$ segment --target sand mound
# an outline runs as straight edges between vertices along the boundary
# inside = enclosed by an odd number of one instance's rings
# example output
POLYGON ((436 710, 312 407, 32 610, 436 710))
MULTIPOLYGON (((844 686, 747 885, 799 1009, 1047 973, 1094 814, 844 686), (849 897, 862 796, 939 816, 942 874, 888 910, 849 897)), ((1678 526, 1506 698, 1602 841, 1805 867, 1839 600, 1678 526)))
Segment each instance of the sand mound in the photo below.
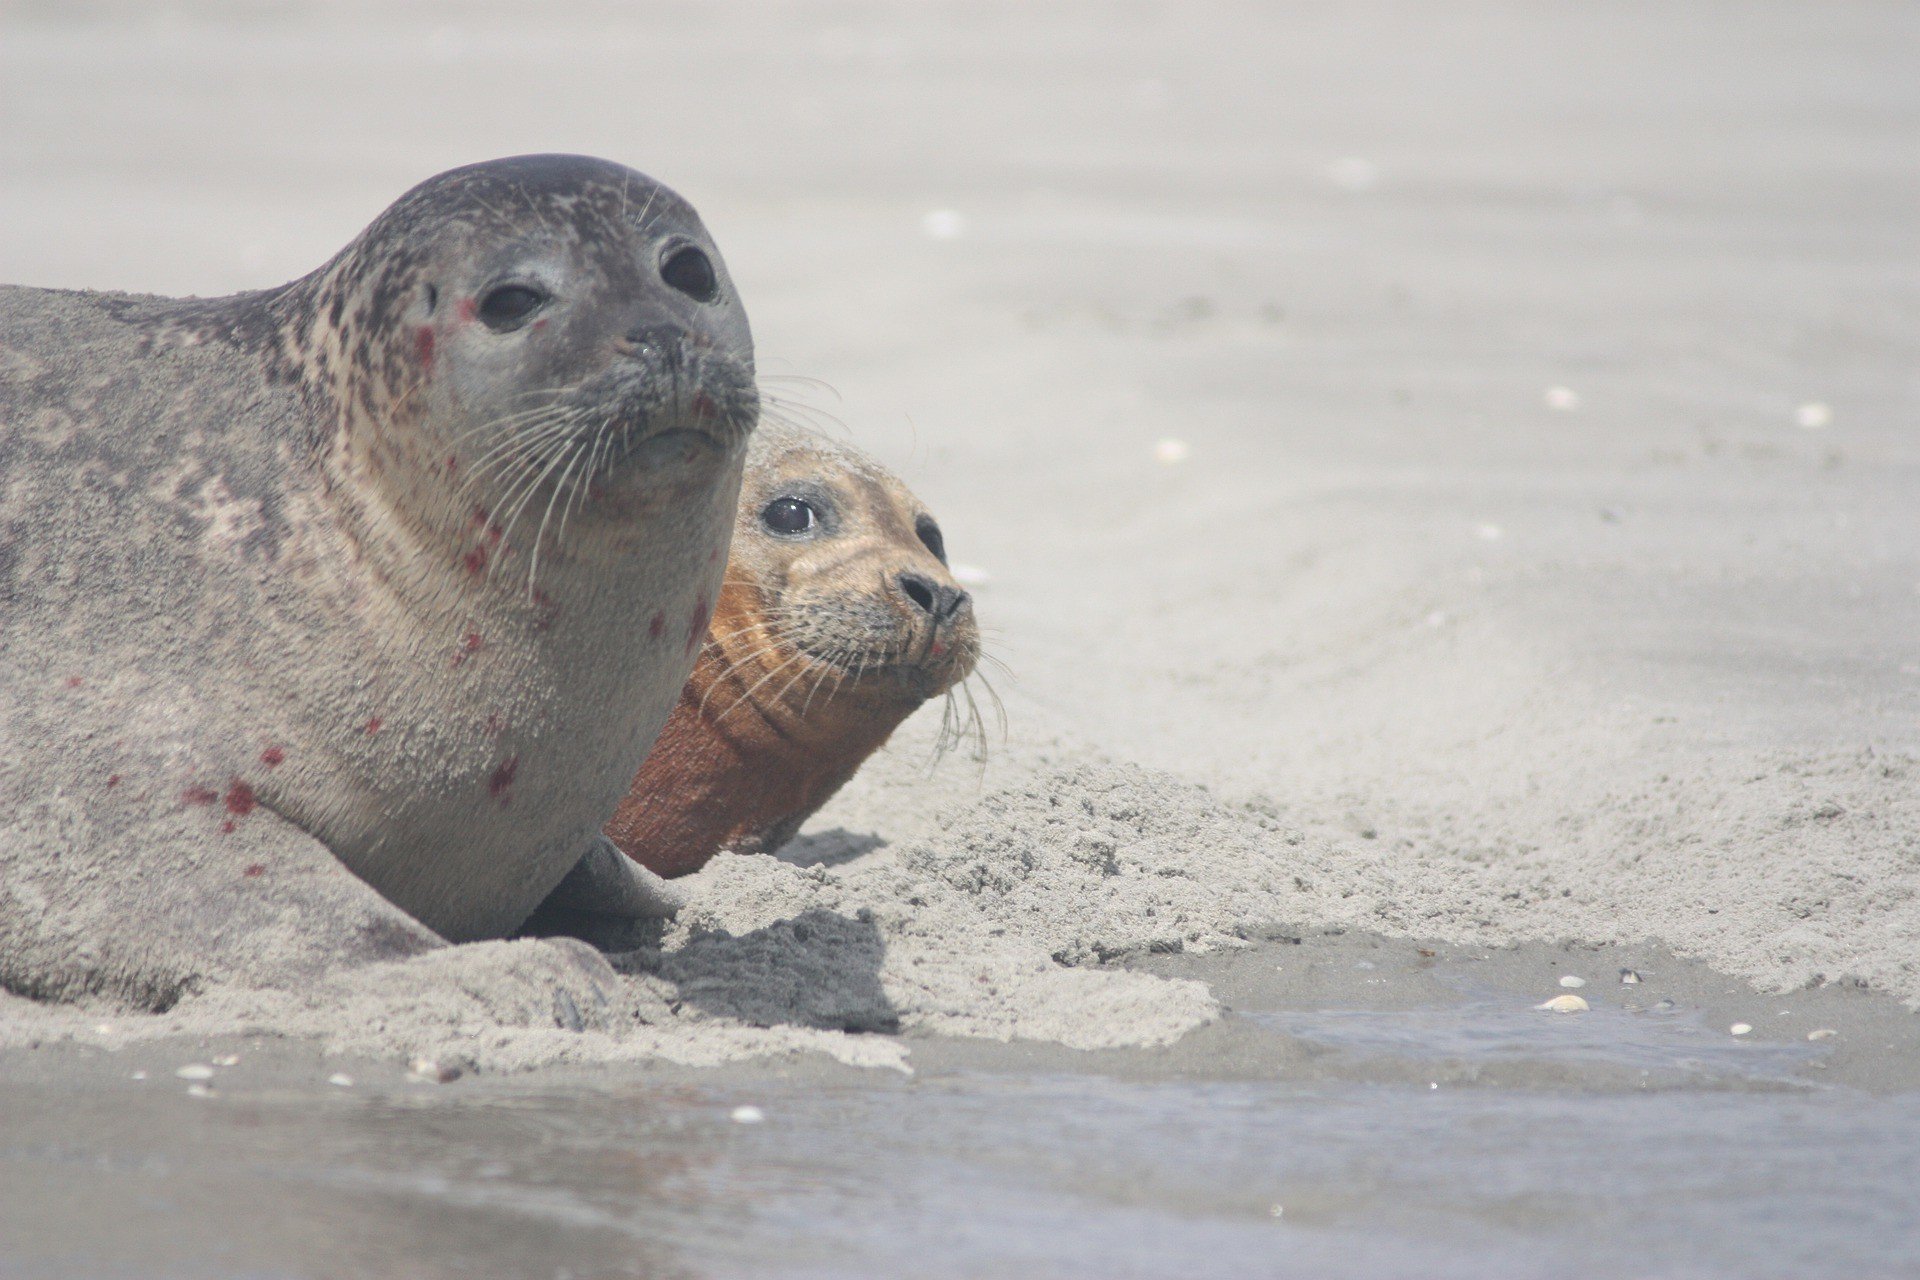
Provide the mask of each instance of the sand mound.
POLYGON ((658 936, 610 956, 572 939, 528 939, 455 947, 413 960, 351 972, 299 992, 223 987, 188 998, 163 1016, 116 1017, 101 1037, 98 1012, 11 1002, 0 1008, 0 1041, 257 1033, 318 1038, 332 1051, 417 1057, 484 1071, 656 1057, 692 1064, 812 1050, 865 1066, 903 1066, 913 1034, 1040 1040, 1084 1049, 1168 1044, 1218 1012, 1205 986, 1107 967, 1132 953, 1230 947, 1275 928, 1354 927, 1492 944, 1531 936, 1601 942, 1657 937, 1773 989, 1844 979, 1920 997, 1913 943, 1920 940, 1920 863, 1912 843, 1911 761, 1864 754, 1751 769, 1738 781, 1672 777, 1571 814, 1552 847, 1503 841, 1497 825, 1339 842, 1302 832, 1267 805, 1225 802, 1203 788, 1137 767, 1094 762, 1038 769, 1016 784, 945 812, 922 837, 829 866, 800 867, 770 857, 723 855, 684 883, 693 903, 658 936))

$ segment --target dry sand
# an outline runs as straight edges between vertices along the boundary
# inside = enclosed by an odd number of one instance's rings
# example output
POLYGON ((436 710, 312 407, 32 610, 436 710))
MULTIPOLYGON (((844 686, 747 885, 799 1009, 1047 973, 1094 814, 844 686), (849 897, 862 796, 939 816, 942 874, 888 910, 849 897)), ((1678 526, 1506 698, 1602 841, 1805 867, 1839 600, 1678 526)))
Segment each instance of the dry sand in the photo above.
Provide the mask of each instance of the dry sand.
POLYGON ((1912 10, 1868 3, 1768 13, 1522 6, 1243 6, 1115 20, 1081 5, 970 16, 923 6, 767 10, 748 34, 695 7, 649 16, 585 3, 545 8, 537 27, 503 9, 263 8, 239 24, 222 8, 13 15, 4 49, 0 279, 205 294, 278 282, 318 263, 412 180, 465 160, 535 148, 604 152, 663 177, 700 205, 750 303, 764 370, 831 383, 768 382, 775 394, 835 414, 938 511, 1014 680, 997 679, 1011 727, 982 774, 954 759, 926 772, 932 725, 917 719, 781 859, 724 857, 687 883, 694 903, 665 935, 610 961, 581 945, 527 940, 467 947, 294 994, 211 991, 153 1018, 0 1001, 0 1044, 257 1031, 314 1037, 336 1050, 506 1068, 657 1056, 691 1064, 809 1049, 868 1066, 910 1066, 913 1035, 1027 1039, 1086 1049, 1169 1044, 1216 1014, 1205 983, 1108 965, 1131 954, 1230 947, 1271 925, 1334 926, 1477 943, 1655 941, 1771 992, 1844 982, 1920 1006, 1920 802, 1914 799, 1920 620, 1915 323, 1912 10))

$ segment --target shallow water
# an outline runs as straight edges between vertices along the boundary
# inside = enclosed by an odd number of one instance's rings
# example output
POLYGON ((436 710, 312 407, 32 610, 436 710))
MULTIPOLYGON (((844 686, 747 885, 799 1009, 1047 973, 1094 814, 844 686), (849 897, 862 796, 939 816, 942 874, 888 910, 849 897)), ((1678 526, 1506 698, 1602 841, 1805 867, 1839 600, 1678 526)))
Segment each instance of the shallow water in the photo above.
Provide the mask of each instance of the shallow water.
POLYGON ((1683 994, 1687 982, 1723 980, 1667 962, 1645 989, 1589 987, 1590 1014, 1544 1014, 1505 977, 1538 967, 1529 953, 1416 959, 1413 944, 1345 936, 1188 963, 1248 997, 1250 971, 1357 983, 1347 1003, 1242 998, 1242 1011, 1158 1056, 916 1040, 916 1075, 855 1071, 808 1060, 701 1071, 663 1067, 431 1085, 406 1080, 394 1064, 326 1062, 300 1045, 155 1043, 111 1053, 68 1047, 11 1055, 0 1105, 0 1274, 11 1276, 406 1276, 1082 1277, 1741 1277, 1908 1275, 1920 1253, 1920 1091, 1877 1092, 1830 1083, 1880 1024, 1904 1040, 1912 1020, 1887 1002, 1841 994, 1737 999, 1793 1020, 1796 1030, 1729 1036, 1723 1010, 1683 994), (230 1052, 241 1058, 195 1098, 174 1068, 230 1052), (1203 1078, 1209 1036, 1224 1046, 1239 1078, 1203 1078), (1840 1035, 1809 1043, 1798 1026, 1837 1014, 1840 1035), (1381 993, 1410 1007, 1363 1007, 1381 993))

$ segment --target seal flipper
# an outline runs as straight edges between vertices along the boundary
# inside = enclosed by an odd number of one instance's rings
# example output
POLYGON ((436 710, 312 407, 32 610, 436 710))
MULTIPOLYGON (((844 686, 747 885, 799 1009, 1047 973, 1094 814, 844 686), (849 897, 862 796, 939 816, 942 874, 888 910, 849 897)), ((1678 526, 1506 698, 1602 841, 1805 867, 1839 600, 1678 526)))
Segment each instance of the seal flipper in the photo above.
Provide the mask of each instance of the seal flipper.
POLYGON ((522 936, 573 937, 610 951, 628 950, 655 941, 659 922, 674 915, 687 901, 686 893, 624 855, 609 839, 602 835, 518 931, 522 936))
POLYGON ((61 1002, 103 998, 121 1006, 159 1012, 208 985, 228 982, 257 987, 293 986, 340 967, 409 957, 446 946, 445 942, 359 880, 319 842, 271 811, 256 807, 225 830, 208 808, 171 810, 129 822, 82 804, 65 788, 32 799, 21 797, 21 774, 0 770, 0 796, 9 801, 0 824, 0 987, 31 998, 61 1002))
POLYGON ((688 901, 684 892, 621 853, 608 837, 598 836, 589 851, 543 902, 539 910, 557 909, 588 912, 628 919, 655 919, 673 916, 688 901))

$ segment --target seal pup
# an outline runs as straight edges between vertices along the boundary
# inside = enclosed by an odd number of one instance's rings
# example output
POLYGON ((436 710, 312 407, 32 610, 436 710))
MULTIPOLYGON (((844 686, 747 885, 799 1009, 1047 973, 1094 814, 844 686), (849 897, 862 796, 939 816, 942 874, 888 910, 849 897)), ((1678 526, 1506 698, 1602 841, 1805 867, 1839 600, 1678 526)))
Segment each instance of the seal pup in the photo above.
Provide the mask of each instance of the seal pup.
POLYGON ((751 444, 728 570, 698 662, 659 738, 604 831, 625 854, 666 877, 695 871, 719 851, 770 852, 785 844, 917 707, 964 682, 980 657, 980 636, 970 597, 949 572, 942 532, 934 517, 895 476, 853 449, 792 426, 767 423, 751 444))
POLYGON ((749 323, 713 241, 689 204, 642 173, 586 156, 524 156, 459 168, 417 185, 314 273, 273 290, 205 300, 0 288, 0 834, 0 986, 48 999, 102 992, 158 1009, 207 976, 285 983, 341 962, 508 934, 584 859, 595 889, 637 910, 657 902, 597 833, 663 724, 696 657, 722 577, 746 442, 759 414, 749 323))

